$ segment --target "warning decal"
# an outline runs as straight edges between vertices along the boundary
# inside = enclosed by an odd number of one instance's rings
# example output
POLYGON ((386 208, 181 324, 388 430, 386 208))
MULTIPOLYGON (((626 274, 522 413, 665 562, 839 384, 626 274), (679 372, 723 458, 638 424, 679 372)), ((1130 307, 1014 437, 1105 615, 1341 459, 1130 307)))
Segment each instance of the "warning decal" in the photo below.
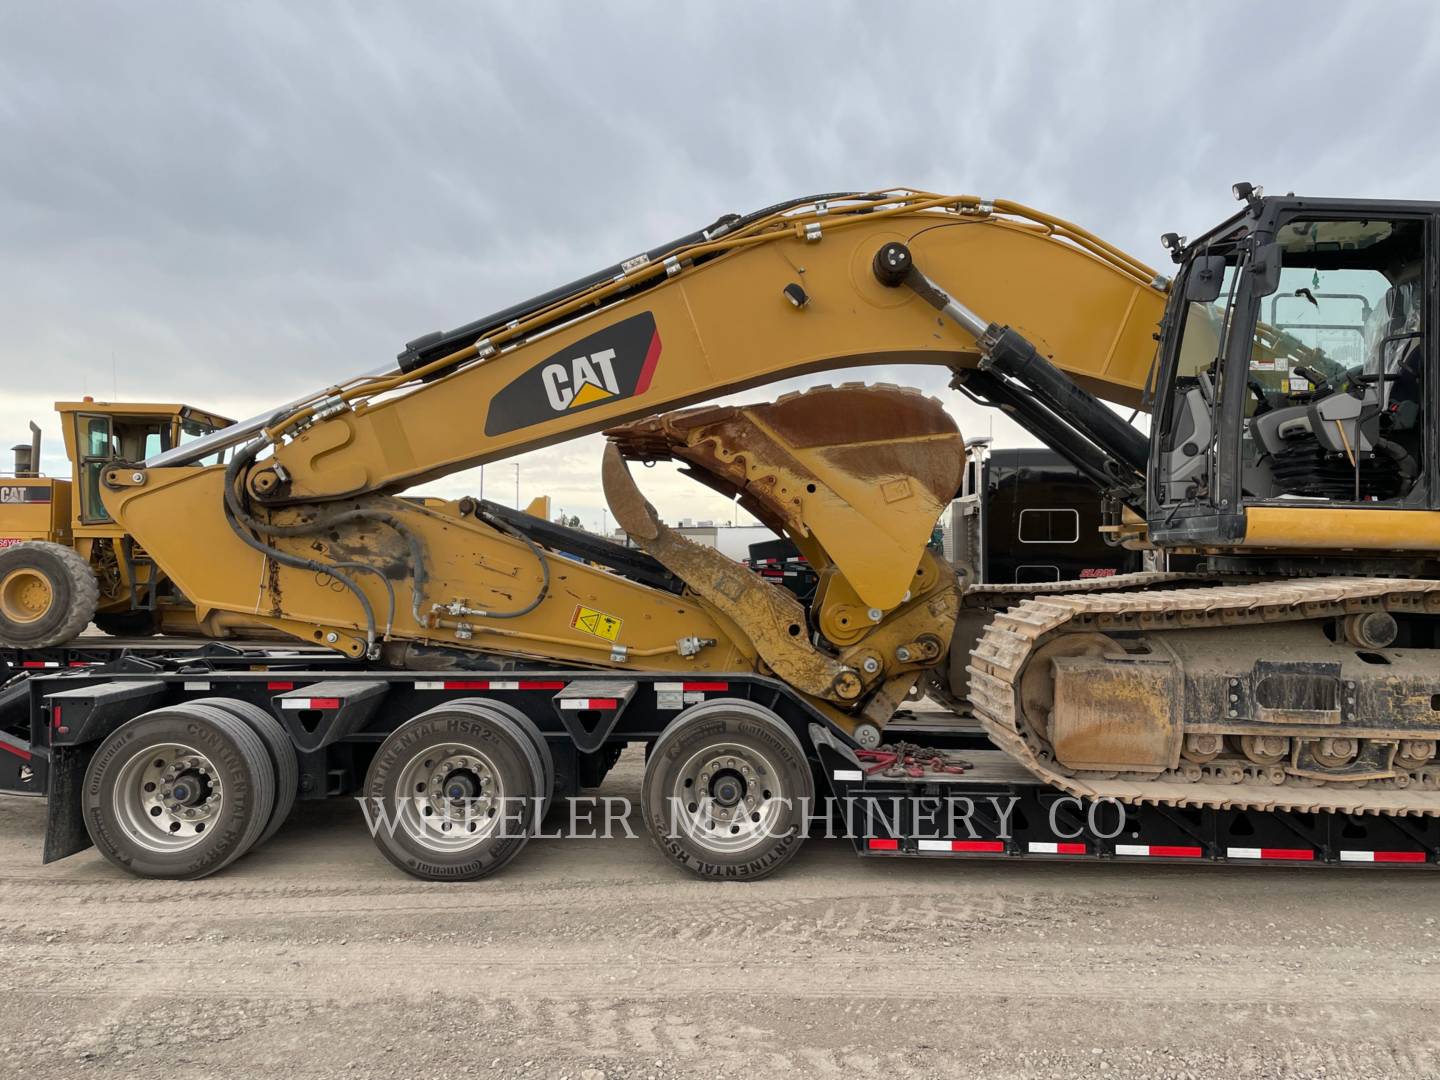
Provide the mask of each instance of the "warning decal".
POLYGON ((571 627, 585 633, 614 642, 618 639, 622 626, 622 620, 609 614, 583 606, 576 606, 570 622, 571 627))

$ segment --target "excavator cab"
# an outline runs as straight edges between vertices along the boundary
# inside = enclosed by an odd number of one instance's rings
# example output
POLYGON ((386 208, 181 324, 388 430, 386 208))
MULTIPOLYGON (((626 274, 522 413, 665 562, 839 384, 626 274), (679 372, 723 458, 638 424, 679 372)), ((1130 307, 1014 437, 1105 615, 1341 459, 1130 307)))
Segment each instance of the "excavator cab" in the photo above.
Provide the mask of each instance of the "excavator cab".
POLYGON ((1432 363, 1426 330, 1436 289, 1428 250, 1433 246, 1434 211, 1417 204, 1266 198, 1246 188, 1247 210, 1190 245, 1173 244, 1180 270, 1162 326, 1156 428, 1151 450, 1148 497, 1151 540, 1164 546, 1200 549, 1224 556, 1238 549, 1348 548, 1393 554, 1396 533, 1360 516, 1313 518, 1313 510, 1420 511, 1431 509, 1436 492, 1427 456, 1435 442, 1426 368, 1432 363))

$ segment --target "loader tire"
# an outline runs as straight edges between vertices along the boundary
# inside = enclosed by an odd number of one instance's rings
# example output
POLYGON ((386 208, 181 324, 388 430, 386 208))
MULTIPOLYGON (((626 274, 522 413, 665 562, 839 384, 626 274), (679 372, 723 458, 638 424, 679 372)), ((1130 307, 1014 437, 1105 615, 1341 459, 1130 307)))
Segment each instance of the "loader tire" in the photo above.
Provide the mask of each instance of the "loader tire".
POLYGON ((643 819, 655 843, 670 860, 701 877, 725 880, 758 880, 778 870, 796 854, 805 837, 814 799, 814 778, 803 747, 793 731, 772 711, 745 700, 715 699, 688 708, 670 723, 649 751, 641 790, 643 819))
POLYGON ((246 722, 265 745, 275 777, 275 792, 274 805, 267 824, 251 847, 252 851, 267 842, 286 821, 293 808, 299 790, 299 770, 294 744, 281 722, 264 709, 249 702, 227 697, 196 698, 189 704, 206 705, 221 710, 246 722))
POLYGON ((220 709, 189 703, 153 710, 122 725, 98 745, 86 773, 81 802, 85 827, 98 850, 111 862, 137 876, 189 880, 205 877, 227 866, 251 847, 269 822, 275 796, 273 771, 263 742, 244 721, 220 709))
POLYGON ((93 619, 99 598, 98 582, 89 564, 70 547, 43 541, 29 541, 0 550, 0 645, 24 648, 43 648, 65 643, 79 635, 93 619))

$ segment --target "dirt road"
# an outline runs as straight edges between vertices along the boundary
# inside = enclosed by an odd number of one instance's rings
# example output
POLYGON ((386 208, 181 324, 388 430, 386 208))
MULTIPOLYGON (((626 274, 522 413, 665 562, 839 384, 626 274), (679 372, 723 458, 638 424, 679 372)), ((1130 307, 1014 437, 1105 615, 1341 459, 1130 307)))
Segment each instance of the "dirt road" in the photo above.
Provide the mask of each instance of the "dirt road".
MULTIPOLYGON (((535 1077, 950 1076, 1257 1077, 1440 1076, 1436 1005, 1440 997, 1440 880, 1427 873, 859 861, 842 841, 815 841, 776 879, 720 886, 682 877, 645 840, 535 841, 499 879, 476 884, 423 884, 403 876, 377 855, 352 803, 303 806, 273 842, 216 877, 195 883, 145 882, 127 877, 92 852, 41 867, 42 808, 38 802, 0 797, 0 1077, 53 1077, 535 1077)), ((639 761, 626 756, 605 791, 638 798, 639 761)))

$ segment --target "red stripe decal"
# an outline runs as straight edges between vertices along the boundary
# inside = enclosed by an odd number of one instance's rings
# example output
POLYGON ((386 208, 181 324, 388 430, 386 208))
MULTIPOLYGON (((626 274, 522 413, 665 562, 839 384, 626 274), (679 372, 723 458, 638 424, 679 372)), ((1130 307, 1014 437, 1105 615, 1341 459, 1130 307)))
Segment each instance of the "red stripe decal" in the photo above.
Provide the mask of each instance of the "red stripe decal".
MULTIPOLYGON (((520 690, 559 690, 565 688, 566 683, 562 681, 549 681, 541 680, 539 681, 520 681, 519 686, 520 690)), ((449 685, 447 682, 447 689, 449 685)))
POLYGON ((962 852, 1002 852, 1006 849, 1003 841, 963 841, 957 840, 951 842, 951 851, 962 852))
POLYGON ((1426 856, 1424 851, 1377 851, 1373 853, 1374 861, 1379 862, 1402 863, 1422 863, 1426 861, 1426 856))
POLYGON ((0 739, 0 748, 18 757, 27 762, 31 760, 32 754, 28 751, 7 741, 0 739))
POLYGON ((341 707, 341 701, 337 698, 311 698, 309 701, 309 708, 313 710, 322 709, 332 709, 341 707))
POLYGON ((871 850, 898 850, 898 840, 894 839, 878 838, 868 840, 868 848, 871 850))
POLYGON ((1155 857, 1196 858, 1202 857, 1202 848, 1195 846, 1149 845, 1149 855, 1155 857))
POLYGON ((728 682, 684 682, 682 685, 684 691, 694 692, 697 691, 728 691, 729 687, 728 682))
POLYGON ((1261 848, 1260 853, 1262 859, 1297 861, 1314 861, 1314 851, 1310 849, 1289 849, 1261 848))
POLYGON ((652 336, 635 388, 634 395, 642 395, 649 389, 662 347, 658 327, 652 336))
POLYGON ((446 680, 443 685, 445 690, 484 690, 489 688, 489 680, 446 680))
POLYGON ((272 681, 267 683, 267 690, 278 691, 284 691, 293 690, 295 685, 293 682, 285 681, 272 681))

